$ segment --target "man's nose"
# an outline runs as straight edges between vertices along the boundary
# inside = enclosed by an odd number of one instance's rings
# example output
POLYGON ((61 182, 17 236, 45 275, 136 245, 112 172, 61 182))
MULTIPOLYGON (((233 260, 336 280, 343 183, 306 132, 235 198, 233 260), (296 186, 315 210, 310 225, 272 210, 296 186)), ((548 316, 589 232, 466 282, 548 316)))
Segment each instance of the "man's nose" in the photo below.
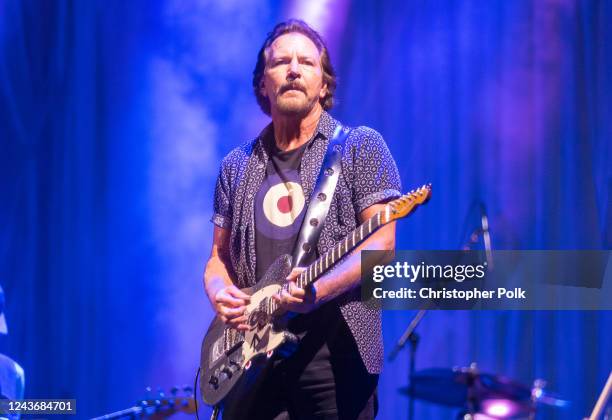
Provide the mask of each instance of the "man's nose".
POLYGON ((298 57, 293 57, 290 63, 288 73, 288 78, 294 79, 299 77, 301 76, 300 71, 299 64, 297 58, 298 57))

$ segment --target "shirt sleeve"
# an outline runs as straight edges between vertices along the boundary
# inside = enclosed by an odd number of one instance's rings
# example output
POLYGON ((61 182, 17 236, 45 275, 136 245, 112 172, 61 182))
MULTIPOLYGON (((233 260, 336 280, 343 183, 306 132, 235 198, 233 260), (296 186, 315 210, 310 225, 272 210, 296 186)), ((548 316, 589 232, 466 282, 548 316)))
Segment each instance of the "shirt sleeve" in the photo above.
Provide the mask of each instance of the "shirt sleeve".
POLYGON ((401 196, 401 183, 398 168, 388 148, 381 135, 375 130, 365 127, 359 127, 355 130, 355 146, 353 166, 353 185, 354 197, 353 202, 356 214, 358 214, 372 205, 401 196))
POLYGON ((222 163, 216 183, 214 195, 213 215, 211 219, 212 223, 221 228, 230 229, 232 222, 232 209, 230 199, 230 184, 227 164, 225 160, 222 163))

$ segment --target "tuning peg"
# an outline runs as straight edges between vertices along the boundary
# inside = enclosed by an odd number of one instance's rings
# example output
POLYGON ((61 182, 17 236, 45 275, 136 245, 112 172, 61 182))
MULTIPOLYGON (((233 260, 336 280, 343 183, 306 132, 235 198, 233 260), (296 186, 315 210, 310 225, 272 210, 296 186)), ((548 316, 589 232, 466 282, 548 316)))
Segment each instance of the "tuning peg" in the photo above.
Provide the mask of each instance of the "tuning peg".
POLYGON ((193 394, 193 388, 189 386, 187 386, 187 385, 183 387, 183 390, 185 393, 190 395, 193 394))

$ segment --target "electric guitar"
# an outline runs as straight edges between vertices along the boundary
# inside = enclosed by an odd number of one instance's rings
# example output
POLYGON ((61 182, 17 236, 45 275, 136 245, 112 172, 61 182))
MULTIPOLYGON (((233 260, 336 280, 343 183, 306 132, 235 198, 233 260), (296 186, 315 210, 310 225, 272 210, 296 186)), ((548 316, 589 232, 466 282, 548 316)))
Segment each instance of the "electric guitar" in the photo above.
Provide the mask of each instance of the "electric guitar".
MULTIPOLYGON (((299 343, 297 337, 285 329, 287 318, 273 298, 283 287, 288 287, 285 279, 292 270, 291 255, 281 255, 270 267, 257 284, 242 291, 252 296, 246 308, 247 324, 251 328, 247 331, 241 331, 228 327, 217 316, 212 322, 203 340, 201 351, 201 367, 200 388, 203 401, 210 405, 218 405, 240 382, 242 387, 248 389, 257 379, 267 360, 275 353, 285 356, 291 353, 299 343)), ((419 206, 427 202, 431 195, 431 184, 422 187, 386 204, 384 209, 365 221, 342 241, 322 255, 302 272, 295 281, 298 287, 305 288, 316 281, 325 272, 366 238, 382 226, 411 213, 419 206)))
MULTIPOLYGON (((139 401, 133 407, 105 415, 93 418, 92 420, 111 420, 129 418, 145 418, 153 420, 161 420, 180 412, 191 414, 196 413, 196 404, 191 387, 186 387, 183 389, 185 396, 178 396, 177 393, 179 389, 175 386, 171 392, 171 396, 167 396, 160 390, 156 398, 146 398, 139 401)), ((150 388, 147 388, 147 393, 150 393, 150 388)))

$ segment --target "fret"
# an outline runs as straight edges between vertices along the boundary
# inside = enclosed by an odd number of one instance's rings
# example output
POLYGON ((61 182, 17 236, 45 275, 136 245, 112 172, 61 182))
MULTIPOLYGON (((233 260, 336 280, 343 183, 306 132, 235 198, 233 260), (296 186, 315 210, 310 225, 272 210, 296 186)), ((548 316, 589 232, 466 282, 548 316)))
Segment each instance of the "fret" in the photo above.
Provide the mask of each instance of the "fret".
POLYGON ((326 267, 329 267, 328 259, 329 255, 328 251, 327 253, 326 251, 325 258, 325 263, 326 267))
POLYGON ((368 219, 368 235, 372 232, 372 228, 371 224, 372 222, 372 218, 368 219))

